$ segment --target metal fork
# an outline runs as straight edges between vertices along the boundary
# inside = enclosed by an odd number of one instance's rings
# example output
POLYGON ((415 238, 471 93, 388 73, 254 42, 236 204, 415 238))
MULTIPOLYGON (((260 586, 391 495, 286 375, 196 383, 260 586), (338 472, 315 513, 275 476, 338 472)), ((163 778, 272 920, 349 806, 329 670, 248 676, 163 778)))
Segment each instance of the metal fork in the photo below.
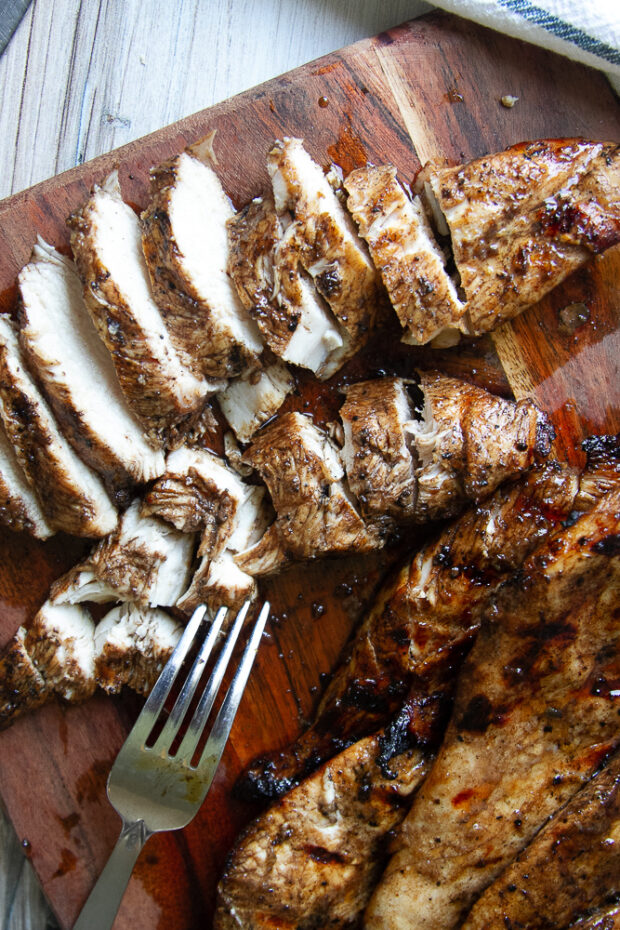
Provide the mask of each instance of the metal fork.
POLYGON ((234 621, 177 751, 171 756, 170 750, 186 717, 227 611, 222 607, 216 615, 160 735, 150 748, 146 744, 202 622, 206 609, 203 605, 196 610, 155 685, 111 770, 107 785, 108 798, 123 820, 119 839, 74 926, 74 930, 109 930, 113 923, 137 858, 146 841, 156 832, 179 829, 188 824, 198 811, 210 787, 230 732, 259 644, 269 611, 269 603, 265 603, 253 628, 243 655, 199 759, 194 759, 207 721, 250 605, 247 600, 234 621))

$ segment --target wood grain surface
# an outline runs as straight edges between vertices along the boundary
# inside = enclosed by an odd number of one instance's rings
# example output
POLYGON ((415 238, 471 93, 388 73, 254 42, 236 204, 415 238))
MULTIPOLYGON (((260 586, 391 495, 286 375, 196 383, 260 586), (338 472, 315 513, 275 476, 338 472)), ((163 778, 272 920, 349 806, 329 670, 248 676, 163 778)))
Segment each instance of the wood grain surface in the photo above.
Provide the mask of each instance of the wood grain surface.
MULTIPOLYGON (((12 309, 15 274, 27 259, 37 232, 59 247, 68 243, 64 219, 86 196, 90 185, 117 164, 125 197, 138 207, 145 204, 149 168, 214 128, 221 180, 238 206, 267 188, 265 155, 277 135, 301 135, 319 163, 338 162, 346 171, 368 161, 392 161, 408 181, 427 157, 442 156, 454 163, 536 137, 577 136, 618 140, 620 125, 617 103, 604 78, 588 69, 451 17, 434 14, 315 62, 0 203, 0 292, 4 309, 12 309), (503 109, 498 99, 507 92, 520 98, 514 109, 503 109)), ((284 575, 264 587, 274 606, 274 618, 212 792, 196 820, 185 831, 153 838, 140 859, 115 926, 150 926, 170 929, 209 926, 216 879, 235 833, 253 812, 230 797, 230 786, 250 757, 294 737, 311 709, 323 674, 330 671, 360 612, 398 551, 394 548, 372 558, 311 565, 284 575)), ((2 796, 20 836, 29 838, 32 861, 62 925, 70 926, 113 844, 119 823, 105 799, 104 786, 109 767, 137 710, 137 701, 97 698, 82 707, 49 706, 0 735, 0 781, 2 796)), ((533 393, 547 409, 558 427, 558 452, 573 459, 576 441, 590 431, 618 430, 618 278, 620 250, 615 248, 495 337, 496 348, 515 394, 533 393), (570 335, 560 330, 558 311, 576 300, 587 305, 590 319, 570 335)), ((50 580, 75 560, 83 543, 60 537, 44 545, 7 533, 0 537, 0 645, 33 614, 46 595, 50 580)), ((441 355, 441 364, 481 382, 508 389, 489 339, 441 355)), ((302 407, 306 398, 324 419, 336 410, 336 392, 315 394, 304 381, 296 402, 302 407)), ((392 364, 389 346, 378 340, 358 370, 379 372, 392 364)), ((399 353, 399 366, 428 364, 428 350, 399 353)), ((403 546, 416 544, 412 533, 403 546)))

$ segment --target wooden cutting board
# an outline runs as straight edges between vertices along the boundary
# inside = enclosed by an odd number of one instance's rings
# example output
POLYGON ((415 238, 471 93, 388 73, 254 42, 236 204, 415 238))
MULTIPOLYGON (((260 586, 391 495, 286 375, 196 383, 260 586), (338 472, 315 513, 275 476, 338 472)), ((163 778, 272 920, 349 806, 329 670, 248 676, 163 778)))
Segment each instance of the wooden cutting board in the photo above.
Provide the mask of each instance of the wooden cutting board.
MULTIPOLYGON (((447 15, 434 14, 328 56, 0 203, 0 309, 13 309, 15 275, 28 258, 37 233, 58 247, 69 244, 64 219, 86 198, 90 185, 118 165, 124 197, 139 208, 146 203, 149 168, 215 128, 220 178, 238 206, 268 187, 264 158, 276 136, 303 136, 312 155, 322 164, 335 161, 347 171, 368 161, 394 163, 407 181, 427 158, 441 156, 454 163, 537 137, 579 136, 616 141, 620 138, 620 111, 604 76, 569 61, 447 15), (510 110, 498 102, 505 93, 519 98, 510 110)), ((215 783, 198 817, 185 831, 153 838, 141 856, 115 927, 124 930, 138 926, 176 930, 210 926, 215 885, 226 853, 237 831, 254 812, 229 794, 236 776, 254 755, 294 738, 311 710, 324 673, 329 672, 361 611, 398 550, 392 549, 375 558, 329 562, 289 572, 266 587, 274 606, 274 618, 215 783)), ((567 459, 579 461, 578 441, 590 432, 620 431, 619 340, 618 336, 620 249, 616 248, 565 283, 544 301, 490 339, 430 357, 429 350, 407 350, 394 361, 387 340, 377 342, 351 376, 388 370, 411 371, 416 364, 437 364, 499 390, 536 396, 558 429, 557 452, 567 459), (560 311, 571 303, 585 303, 589 319, 575 330, 564 325, 560 311)), ((104 797, 107 772, 139 707, 136 698, 107 699, 101 696, 80 707, 49 706, 0 735, 0 793, 63 928, 71 925, 115 841, 120 823, 104 797)), ((47 595, 50 582, 77 559, 85 544, 62 536, 41 545, 19 535, 0 534, 0 646, 31 617, 47 595)), ((339 397, 331 385, 317 396, 305 380, 293 402, 300 409, 316 409, 321 421, 333 414, 339 397)), ((412 547, 417 541, 412 533, 403 545, 412 547)))

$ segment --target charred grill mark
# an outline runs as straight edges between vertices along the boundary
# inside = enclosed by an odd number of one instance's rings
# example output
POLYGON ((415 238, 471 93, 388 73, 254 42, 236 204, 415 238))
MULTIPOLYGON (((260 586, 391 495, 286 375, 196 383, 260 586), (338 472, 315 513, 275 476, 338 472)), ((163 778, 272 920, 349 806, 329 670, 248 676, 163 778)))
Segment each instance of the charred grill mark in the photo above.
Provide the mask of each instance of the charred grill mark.
POLYGON ((620 534, 611 534, 604 539, 597 541, 592 547, 592 552, 610 557, 620 554, 620 534))
POLYGON ((309 858, 318 863, 325 865, 342 865, 346 863, 346 857, 340 853, 326 849, 325 847, 311 844, 305 844, 304 849, 309 858))
POLYGON ((470 700, 457 724, 460 729, 466 730, 472 732, 483 732, 491 725, 500 725, 504 722, 507 708, 504 704, 494 708, 487 696, 483 694, 477 694, 470 700))

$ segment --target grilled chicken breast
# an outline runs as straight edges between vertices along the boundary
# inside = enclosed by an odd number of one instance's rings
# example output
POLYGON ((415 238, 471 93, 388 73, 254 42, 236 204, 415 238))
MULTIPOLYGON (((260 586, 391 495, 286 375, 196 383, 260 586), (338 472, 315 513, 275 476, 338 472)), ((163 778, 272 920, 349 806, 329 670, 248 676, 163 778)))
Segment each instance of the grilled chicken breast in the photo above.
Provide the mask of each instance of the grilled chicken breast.
POLYGON ((286 138, 276 143, 268 157, 267 165, 272 181, 275 207, 278 214, 291 213, 294 217, 295 231, 300 247, 302 264, 312 277, 318 290, 326 300, 335 316, 349 334, 354 352, 364 344, 375 321, 382 297, 377 274, 351 220, 321 169, 310 157, 299 139, 286 138))
POLYGON ((620 147, 613 143, 593 143, 578 139, 546 140, 519 144, 505 151, 453 168, 441 168, 431 163, 422 170, 415 184, 419 191, 430 193, 447 221, 455 260, 468 311, 459 326, 472 335, 486 332, 538 301, 575 269, 620 240, 620 147))
POLYGON ((458 925, 477 897, 528 844, 550 816, 560 809, 594 773, 603 759, 619 745, 617 673, 620 650, 620 631, 616 615, 620 580, 620 489, 615 489, 567 528, 552 535, 525 563, 519 575, 505 585, 496 601, 486 610, 476 643, 461 672, 452 720, 438 758, 417 797, 399 835, 397 849, 366 912, 365 927, 386 930, 403 927, 448 928, 458 925))
POLYGON ((245 443, 249 442, 256 430, 275 415, 294 386, 293 378, 285 365, 280 360, 259 369, 255 369, 231 381, 224 390, 218 393, 217 397, 220 408, 238 440, 245 443))
POLYGON ((415 475, 416 459, 412 446, 414 434, 411 425, 415 417, 414 405, 407 392, 406 382, 397 378, 382 378, 377 380, 360 382, 346 387, 346 399, 339 413, 344 433, 344 442, 341 455, 350 488, 356 496, 362 514, 366 517, 392 517, 398 522, 404 522, 415 517, 417 483, 415 475))
POLYGON ((402 811, 429 769, 432 756, 414 748, 401 758, 398 770, 387 778, 375 761, 379 750, 378 738, 373 736, 356 743, 320 769, 254 821, 240 838, 229 858, 218 889, 218 905, 214 925, 217 930, 241 927, 251 930, 277 927, 284 930, 306 927, 349 927, 358 917, 379 877, 385 858, 386 835, 402 818, 402 811))
POLYGON ((369 551, 382 545, 381 535, 376 529, 366 526, 353 504, 343 482, 344 472, 337 450, 325 433, 317 428, 308 417, 298 413, 287 413, 263 429, 243 456, 243 461, 256 469, 267 485, 276 513, 276 520, 256 545, 237 556, 235 561, 241 569, 252 575, 266 574, 278 569, 291 560, 313 558, 323 555, 369 551))
POLYGON ((103 477, 109 488, 121 488, 132 482, 147 482, 161 474, 164 468, 164 454, 149 443, 140 424, 128 407, 119 384, 111 357, 100 339, 84 304, 81 282, 73 264, 41 239, 34 248, 30 262, 22 269, 18 278, 21 299, 19 340, 28 361, 42 383, 63 432, 80 457, 103 477))
POLYGON ((463 930, 487 930, 491 927, 527 928, 531 930, 551 930, 558 927, 567 927, 583 914, 610 901, 620 893, 620 754, 616 753, 605 768, 588 782, 542 829, 527 847, 481 896, 462 925, 463 930))
POLYGON ((125 685, 141 694, 148 695, 178 641, 182 631, 182 626, 162 610, 141 607, 127 602, 112 609, 99 623, 94 632, 94 670, 97 684, 110 694, 119 693, 125 685))
POLYGON ((404 329, 403 341, 415 344, 427 343, 442 334, 443 338, 456 329, 465 311, 465 304, 459 299, 455 285, 445 268, 446 258, 437 244, 420 198, 416 196, 412 199, 397 180, 396 169, 389 165, 356 169, 343 181, 348 194, 347 206, 368 246, 375 265, 379 270, 393 307, 404 329))
POLYGON ((28 482, 0 420, 0 524, 14 531, 25 531, 38 538, 45 539, 53 535, 54 531, 46 519, 36 494, 28 482))
POLYGON ((56 530, 61 530, 77 536, 100 537, 112 531, 117 524, 117 512, 109 498, 99 477, 79 459, 60 431, 50 409, 25 366, 18 342, 16 329, 7 316, 0 316, 0 417, 27 479, 36 492, 47 523, 56 530))
MULTIPOLYGON (((429 542, 389 580, 364 618, 341 663, 330 680, 316 710, 314 722, 293 745, 255 760, 239 784, 240 790, 251 797, 280 796, 321 761, 334 755, 344 745, 376 731, 398 713, 403 701, 453 687, 454 667, 470 647, 479 626, 478 610, 498 585, 520 566, 527 555, 552 528, 571 514, 579 484, 576 472, 552 462, 531 472, 519 481, 502 488, 478 507, 468 511, 429 542)), ((407 715, 400 725, 408 726, 407 715)))
POLYGON ((151 201, 142 216, 143 230, 143 248, 155 295, 168 329, 184 363, 195 371, 218 379, 236 376, 255 365, 262 350, 262 342, 258 328, 241 302, 227 273, 228 247, 226 223, 235 213, 211 164, 207 148, 199 143, 151 171, 151 201))
POLYGON ((420 372, 420 387, 424 396, 424 405, 420 422, 410 424, 419 462, 416 469, 417 491, 415 518, 420 522, 452 515, 460 510, 467 500, 478 501, 493 491, 503 481, 520 473, 528 467, 537 455, 548 455, 554 431, 544 413, 530 400, 514 402, 502 399, 478 387, 436 372, 420 372))
POLYGON ((229 249, 229 271, 244 306, 256 322, 267 345, 283 361, 309 369, 320 379, 328 378, 337 371, 349 354, 351 340, 346 332, 333 316, 315 288, 313 282, 301 266, 297 228, 288 215, 277 216, 272 197, 255 198, 243 210, 228 221, 229 249))
POLYGON ((78 269, 84 285, 85 302, 101 338, 111 353, 121 387, 131 407, 150 436, 158 440, 167 437, 169 431, 199 413, 214 386, 195 374, 185 365, 176 351, 153 296, 142 250, 142 239, 139 219, 121 197, 117 173, 113 172, 100 187, 95 188, 89 200, 69 221, 73 231, 71 241, 78 269))
POLYGON ((130 601, 144 607, 174 606, 188 584, 193 557, 194 535, 179 532, 169 524, 155 517, 141 516, 139 500, 135 500, 123 515, 116 531, 103 540, 76 566, 54 583, 51 590, 50 599, 53 604, 76 604, 86 602, 105 603, 111 601, 130 601))

